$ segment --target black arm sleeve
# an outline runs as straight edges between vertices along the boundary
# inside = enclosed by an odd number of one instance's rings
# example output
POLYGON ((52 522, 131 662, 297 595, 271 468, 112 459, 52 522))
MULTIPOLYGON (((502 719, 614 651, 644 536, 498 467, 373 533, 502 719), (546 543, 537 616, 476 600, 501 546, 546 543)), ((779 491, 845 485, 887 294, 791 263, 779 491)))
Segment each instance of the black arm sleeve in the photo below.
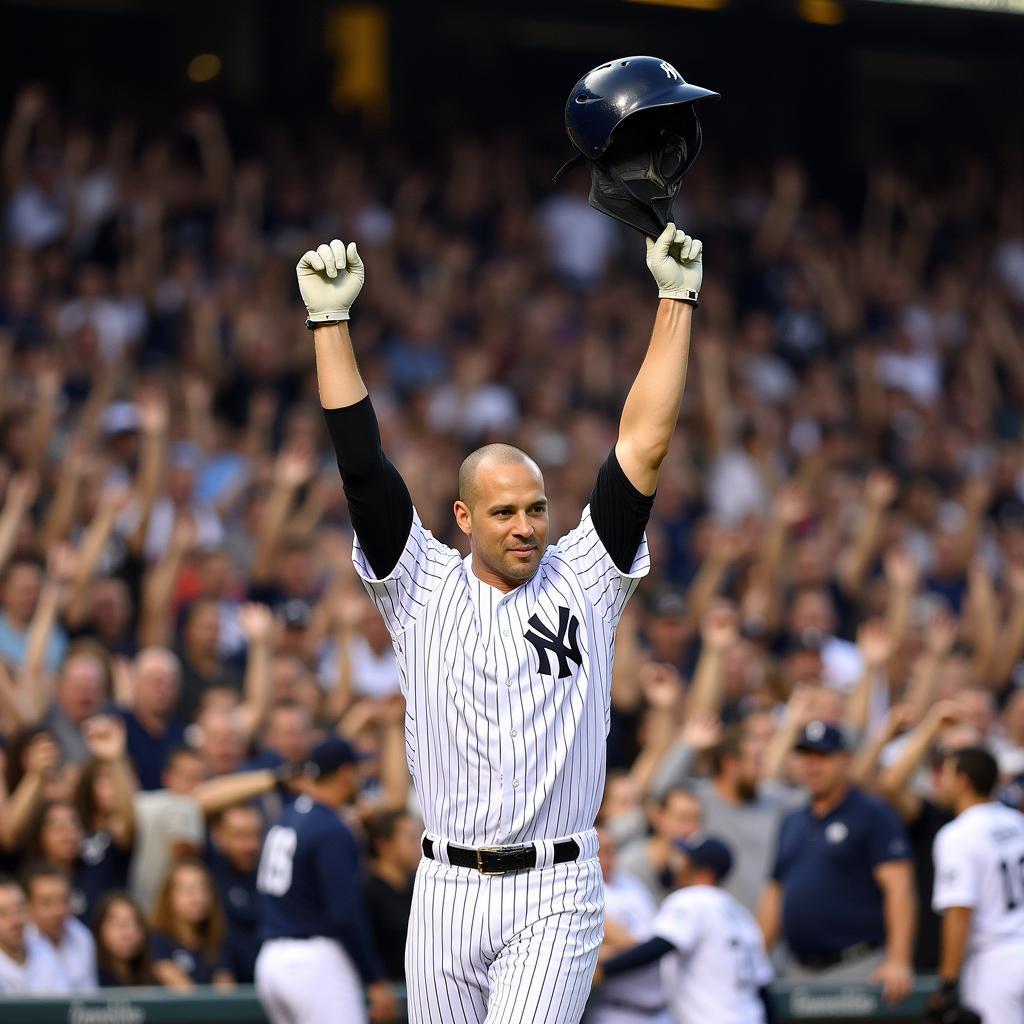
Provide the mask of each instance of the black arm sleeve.
POLYGON ((407 488, 399 473, 383 452, 378 424, 369 396, 354 405, 336 409, 325 409, 324 414, 335 452, 353 527, 369 563, 378 578, 386 577, 393 571, 408 539, 413 519, 413 504, 407 488))
POLYGON ((638 491, 626 476, 618 462, 613 448, 605 462, 600 468, 595 486, 590 498, 591 515, 597 534, 616 566, 623 572, 629 573, 649 519, 654 497, 645 495, 638 491))
POLYGON ((675 947, 664 938, 655 937, 606 961, 603 967, 604 977, 608 978, 640 968, 658 960, 668 953, 674 951, 675 947))
POLYGON ((762 1001, 765 1013, 765 1024, 776 1024, 776 1017, 774 1013, 774 1007, 769 986, 764 986, 758 989, 758 994, 762 1001))

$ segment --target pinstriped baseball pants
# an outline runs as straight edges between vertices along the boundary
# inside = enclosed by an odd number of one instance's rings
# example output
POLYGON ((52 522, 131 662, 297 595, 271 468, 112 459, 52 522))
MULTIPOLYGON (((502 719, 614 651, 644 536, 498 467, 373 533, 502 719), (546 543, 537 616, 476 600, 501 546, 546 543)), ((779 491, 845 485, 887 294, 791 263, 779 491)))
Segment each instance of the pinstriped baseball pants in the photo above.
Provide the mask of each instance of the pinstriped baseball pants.
POLYGON ((592 833, 585 833, 580 860, 499 876, 484 876, 475 871, 424 858, 416 875, 406 959, 409 1024, 578 1024, 586 1007, 603 932, 605 891, 592 833))

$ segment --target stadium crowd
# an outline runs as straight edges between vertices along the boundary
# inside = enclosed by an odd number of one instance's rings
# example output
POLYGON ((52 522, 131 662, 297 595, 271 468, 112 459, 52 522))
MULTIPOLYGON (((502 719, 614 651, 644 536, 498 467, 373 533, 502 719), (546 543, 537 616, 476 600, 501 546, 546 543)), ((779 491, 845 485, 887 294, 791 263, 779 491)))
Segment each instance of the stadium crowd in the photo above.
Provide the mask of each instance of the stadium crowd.
MULTIPOLYGON (((585 176, 551 189, 552 155, 506 138, 459 137, 428 159, 382 143, 362 150, 320 140, 312 151, 278 129, 244 155, 215 109, 193 109, 164 129, 126 119, 95 127, 70 120, 35 86, 18 94, 4 127, 0 332, 0 993, 151 983, 177 988, 250 982, 260 939, 256 871, 265 827, 302 788, 301 768, 317 740, 338 731, 362 752, 360 793, 348 815, 366 850, 366 906, 388 974, 398 982, 420 834, 404 756, 403 702, 389 636, 352 572, 346 509, 318 404, 310 341, 292 270, 299 254, 323 238, 358 239, 368 278, 350 329, 390 455, 403 473, 425 525, 461 549, 450 508, 461 458, 481 442, 510 440, 535 456, 545 473, 555 537, 573 526, 613 440, 620 405, 648 341, 655 305, 639 239, 587 207, 585 176)), ((654 567, 619 629, 602 831, 608 889, 641 887, 652 908, 672 887, 676 840, 708 830, 728 842, 736 862, 725 886, 791 951, 783 971, 800 978, 865 964, 883 970, 901 943, 919 972, 935 971, 939 926, 930 909, 932 838, 949 816, 935 789, 943 753, 982 743, 997 757, 1004 800, 1021 806, 1024 779, 1024 175, 978 158, 945 182, 885 166, 866 177, 860 213, 821 194, 796 161, 728 168, 707 151, 685 183, 677 220, 705 243, 704 281, 679 434, 664 468, 648 534, 654 567), (857 837, 848 856, 808 865, 797 854, 807 796, 844 809, 827 842, 857 837), (884 863, 906 864, 906 875, 875 872, 884 863)), ((610 953, 639 937, 608 928, 610 953)), ((897 995, 906 983, 892 971, 878 976, 897 995)))

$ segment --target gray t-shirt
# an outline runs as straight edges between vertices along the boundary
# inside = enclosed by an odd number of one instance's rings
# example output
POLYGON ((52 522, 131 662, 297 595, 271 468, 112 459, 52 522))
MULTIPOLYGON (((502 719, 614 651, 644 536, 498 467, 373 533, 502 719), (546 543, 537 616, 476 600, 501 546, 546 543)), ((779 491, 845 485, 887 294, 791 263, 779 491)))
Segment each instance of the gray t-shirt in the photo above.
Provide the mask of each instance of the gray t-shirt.
POLYGON ((199 805, 190 797, 163 790, 136 793, 134 799, 135 823, 135 842, 129 877, 129 891, 147 914, 151 912, 160 886, 173 862, 171 849, 173 844, 184 843, 201 848, 205 839, 205 825, 199 805))
POLYGON ((720 798, 709 778, 694 781, 694 788, 702 803, 704 818, 704 831, 725 841, 733 853, 733 869, 722 887, 755 915, 761 895, 770 873, 778 829, 782 819, 789 811, 807 801, 803 792, 775 783, 764 783, 755 801, 743 804, 735 804, 720 798))
POLYGON ((664 886, 647 855, 649 837, 642 837, 626 844, 616 855, 616 869, 630 876, 643 885, 658 904, 672 890, 664 886))
POLYGON ((676 785, 683 784, 690 786, 700 800, 703 811, 703 832, 721 839, 728 844, 733 855, 733 868, 723 887, 751 912, 756 914, 761 895, 770 873, 779 825, 786 813, 806 803, 806 791, 775 781, 763 783, 755 800, 744 804, 736 804, 719 797, 711 779, 691 777, 689 773, 694 761, 694 750, 678 743, 666 756, 654 780, 653 788, 655 795, 662 795, 676 785))

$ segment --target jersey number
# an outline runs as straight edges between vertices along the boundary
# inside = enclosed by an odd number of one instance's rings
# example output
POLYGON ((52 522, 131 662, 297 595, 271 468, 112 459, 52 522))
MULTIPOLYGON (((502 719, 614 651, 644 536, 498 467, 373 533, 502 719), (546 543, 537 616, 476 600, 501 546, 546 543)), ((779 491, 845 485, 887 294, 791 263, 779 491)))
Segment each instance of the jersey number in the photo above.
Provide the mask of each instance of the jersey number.
POLYGON ((1024 903, 1024 856, 1015 865, 1001 862, 999 866, 1002 877, 1007 913, 1014 911, 1024 903), (1014 878, 1016 874, 1016 885, 1014 878))
POLYGON ((293 860, 297 844, 297 835, 294 829, 275 825, 268 833, 259 866, 257 880, 257 890, 273 896, 281 896, 288 892, 291 885, 293 874, 293 860))

